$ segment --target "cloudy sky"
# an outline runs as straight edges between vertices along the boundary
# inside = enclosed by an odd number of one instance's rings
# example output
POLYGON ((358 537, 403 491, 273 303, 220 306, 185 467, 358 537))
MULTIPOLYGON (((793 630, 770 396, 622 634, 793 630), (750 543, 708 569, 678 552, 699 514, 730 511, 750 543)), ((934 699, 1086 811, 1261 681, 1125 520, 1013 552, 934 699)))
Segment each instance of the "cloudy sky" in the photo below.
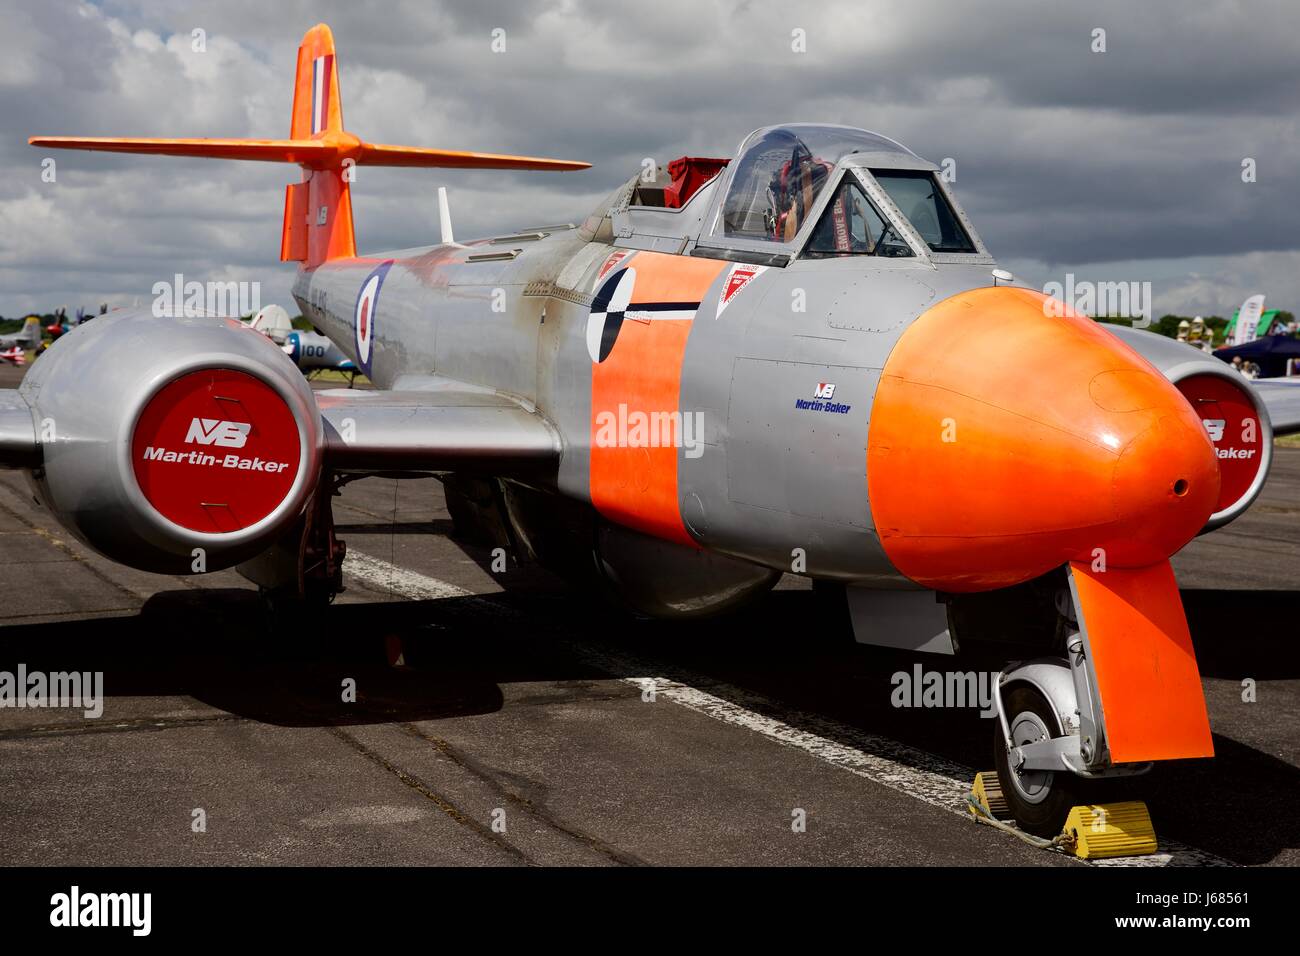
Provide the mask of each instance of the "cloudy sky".
POLYGON ((750 129, 789 120, 839 123, 883 131, 932 161, 955 160, 957 193, 1000 263, 1036 285, 1065 277, 1151 281, 1156 313, 1229 314, 1248 293, 1265 292, 1272 307, 1300 308, 1300 51, 1300 5, 1293 0, 939 2, 662 0, 624 4, 598 0, 419 0, 391 3, 225 0, 219 2, 0 0, 0 315, 149 300, 152 285, 180 270, 188 279, 261 281, 262 301, 288 304, 291 268, 277 262, 284 186, 298 171, 284 165, 44 152, 26 145, 27 135, 288 136, 296 45, 307 27, 324 20, 336 35, 346 126, 365 140, 586 159, 594 169, 566 174, 360 169, 353 193, 359 249, 375 251, 437 241, 436 187, 448 185, 459 239, 545 222, 577 221, 649 156, 663 162, 683 154, 729 156, 750 129), (56 182, 42 182, 41 159, 56 158, 56 182), (1242 182, 1246 158, 1254 160, 1257 182, 1242 182), (505 52, 491 50, 495 29, 505 30, 505 52), (206 51, 192 50, 193 30, 205 31, 206 51))

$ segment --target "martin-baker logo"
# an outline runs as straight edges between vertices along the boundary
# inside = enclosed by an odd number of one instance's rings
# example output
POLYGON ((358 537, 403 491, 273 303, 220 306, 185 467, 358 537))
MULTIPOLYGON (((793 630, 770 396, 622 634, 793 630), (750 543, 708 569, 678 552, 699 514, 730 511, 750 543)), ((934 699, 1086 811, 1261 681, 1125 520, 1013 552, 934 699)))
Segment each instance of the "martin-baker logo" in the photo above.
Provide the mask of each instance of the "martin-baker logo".
MULTIPOLYGON (((143 460, 158 461, 268 473, 273 474, 286 471, 291 463, 264 460, 259 457, 246 457, 229 453, 220 457, 196 451, 173 451, 163 447, 147 446, 142 453, 143 460)), ((191 422, 184 443, 239 449, 246 445, 252 427, 250 423, 194 417, 191 422)))
POLYGON ((184 442, 233 448, 241 448, 245 445, 252 426, 248 423, 198 418, 192 420, 184 442))
POLYGON ((1226 419, 1203 419, 1202 422, 1212 443, 1216 445, 1215 452, 1218 459, 1249 459, 1254 457, 1256 449, 1222 448, 1216 447, 1223 438, 1225 433, 1226 419))
POLYGON ((832 400, 836 389, 836 383, 818 382, 813 392, 813 399, 797 398, 794 407, 799 410, 807 410, 840 414, 846 414, 851 410, 851 405, 836 402, 832 400))

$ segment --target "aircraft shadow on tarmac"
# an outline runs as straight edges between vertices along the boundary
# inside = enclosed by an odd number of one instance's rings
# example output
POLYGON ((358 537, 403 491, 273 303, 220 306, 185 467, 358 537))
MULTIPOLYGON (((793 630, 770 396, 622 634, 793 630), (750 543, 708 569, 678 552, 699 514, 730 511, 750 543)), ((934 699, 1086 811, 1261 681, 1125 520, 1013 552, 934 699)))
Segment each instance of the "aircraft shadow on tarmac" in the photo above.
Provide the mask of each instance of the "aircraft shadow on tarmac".
POLYGON ((419 626, 420 607, 410 603, 335 606, 309 627, 272 631, 264 606, 255 591, 242 589, 181 590, 156 593, 135 616, 14 626, 0 630, 0 669, 12 670, 21 661, 29 671, 103 671, 106 697, 188 696, 236 716, 281 726, 338 726, 436 719, 497 711, 503 700, 498 684, 489 676, 390 666, 386 637, 398 628, 419 626), (355 680, 356 701, 344 702, 344 680, 355 680))
POLYGON ((425 522, 382 522, 337 524, 334 531, 339 537, 344 538, 349 535, 427 535, 450 536, 453 530, 453 523, 451 519, 435 519, 425 522))
POLYGON ((1240 680, 1246 677, 1275 680, 1300 678, 1300 646, 1294 638, 1300 619, 1300 591, 1262 590, 1223 590, 1198 589, 1181 591, 1201 671, 1204 676, 1240 680))
MULTIPOLYGON (((1007 655, 1005 648, 969 645, 958 658, 901 654, 818 633, 809 591, 775 591, 755 607, 723 621, 667 622, 636 620, 568 591, 333 605, 308 627, 271 633, 261 601, 251 589, 185 589, 155 594, 137 616, 14 626, 0 629, 0 669, 104 671, 107 696, 188 696, 236 716, 282 726, 334 726, 431 720, 494 712, 505 704, 501 684, 548 681, 578 698, 600 679, 656 676, 618 661, 633 658, 689 673, 703 690, 824 737, 828 721, 858 732, 883 736, 978 770, 991 765, 992 724, 973 709, 900 709, 891 704, 895 676, 915 668, 996 671, 1007 655), (574 651, 574 644, 612 651, 598 663, 574 651), (357 680, 357 702, 342 702, 342 681, 357 680), (399 646, 406 666, 393 667, 390 658, 399 646), (484 601, 500 605, 507 617, 488 613, 484 601)), ((1216 760, 1167 764, 1143 781, 1141 794, 1161 823, 1161 833, 1243 863, 1269 863, 1281 850, 1300 846, 1300 827, 1291 806, 1300 788, 1300 770, 1260 749, 1216 734, 1216 760)), ((1230 680, 1295 678, 1300 672, 1300 650, 1284 639, 1295 612, 1295 592, 1189 591, 1183 594, 1205 674, 1230 680), (1247 608, 1251 627, 1241 626, 1247 608)), ((847 733, 841 743, 862 749, 862 738, 847 733)))

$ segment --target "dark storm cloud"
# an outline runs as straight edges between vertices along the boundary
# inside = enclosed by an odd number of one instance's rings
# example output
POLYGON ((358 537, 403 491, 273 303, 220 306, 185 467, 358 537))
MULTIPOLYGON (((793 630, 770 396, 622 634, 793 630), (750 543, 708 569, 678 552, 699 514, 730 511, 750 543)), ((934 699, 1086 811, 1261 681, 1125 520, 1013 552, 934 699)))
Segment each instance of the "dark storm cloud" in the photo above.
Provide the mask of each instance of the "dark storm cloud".
POLYGON ((932 160, 956 160, 956 188, 994 253, 1027 269, 1033 282, 1063 270, 1107 262, 1134 276, 1159 259, 1169 296, 1212 312, 1258 279, 1274 294, 1300 294, 1300 252, 1292 221, 1300 154, 1296 112, 1300 59, 1293 54, 1300 12, 1294 3, 846 3, 554 2, 269 3, 264 0, 186 5, 154 0, 111 0, 97 6, 30 4, 6 13, 0 63, 0 313, 84 297, 140 295, 178 269, 197 276, 259 278, 282 300, 291 270, 275 266, 282 187, 297 171, 275 166, 58 153, 59 184, 40 183, 38 154, 24 144, 30 133, 283 136, 287 131, 297 39, 313 22, 329 21, 337 38, 346 125, 369 140, 583 158, 596 168, 574 175, 361 169, 354 195, 360 244, 368 249, 421 244, 435 234, 434 188, 450 185, 458 236, 580 217, 649 156, 664 161, 682 153, 729 155, 746 131, 787 120, 840 122, 885 131, 932 160), (1241 183, 1242 158, 1258 161, 1259 182, 1241 183), (208 52, 189 51, 194 28, 206 30, 208 52), (791 51, 793 30, 806 32, 807 53, 791 51), (490 49, 495 28, 505 30, 507 52, 490 49), (1097 28, 1105 30, 1106 53, 1091 52, 1097 28))

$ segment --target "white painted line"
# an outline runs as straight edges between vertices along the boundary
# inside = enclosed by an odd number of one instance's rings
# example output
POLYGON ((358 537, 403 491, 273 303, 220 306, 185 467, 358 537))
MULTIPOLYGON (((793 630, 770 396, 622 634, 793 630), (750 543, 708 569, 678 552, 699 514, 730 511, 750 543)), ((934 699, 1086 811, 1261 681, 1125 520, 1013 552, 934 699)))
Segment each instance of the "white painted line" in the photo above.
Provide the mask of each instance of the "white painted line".
POLYGON ((446 582, 422 575, 374 557, 349 549, 344 562, 344 571, 372 589, 389 592, 414 600, 433 600, 471 596, 471 592, 446 582))
MULTIPOLYGON (((810 714, 798 714, 799 727, 739 705, 733 700, 721 698, 671 679, 657 678, 624 678, 626 682, 716 720, 746 729, 782 744, 802 750, 816 758, 909 795, 933 806, 967 815, 965 797, 971 788, 964 778, 973 775, 960 765, 882 737, 867 734, 844 725, 836 726, 836 741, 807 729, 810 714), (856 746, 846 745, 843 741, 850 734, 856 746)), ((727 687, 728 695, 739 689, 727 687)))
MULTIPOLYGON (((610 673, 660 673, 668 676, 620 678, 625 682, 718 721, 743 728, 943 810, 972 819, 965 800, 976 772, 968 767, 899 742, 814 714, 796 711, 748 691, 632 656, 560 638, 556 639, 586 662, 610 673), (698 689, 701 684, 718 691, 720 696, 698 689), (784 720, 768 715, 779 712, 784 720)), ((471 591, 351 550, 344 561, 344 572, 371 588, 418 600, 449 598, 474 598, 477 604, 522 620, 522 616, 475 596, 471 591)), ((1230 861, 1186 845, 1160 839, 1161 852, 1149 856, 1089 861, 1094 866, 1236 866, 1230 861)))

